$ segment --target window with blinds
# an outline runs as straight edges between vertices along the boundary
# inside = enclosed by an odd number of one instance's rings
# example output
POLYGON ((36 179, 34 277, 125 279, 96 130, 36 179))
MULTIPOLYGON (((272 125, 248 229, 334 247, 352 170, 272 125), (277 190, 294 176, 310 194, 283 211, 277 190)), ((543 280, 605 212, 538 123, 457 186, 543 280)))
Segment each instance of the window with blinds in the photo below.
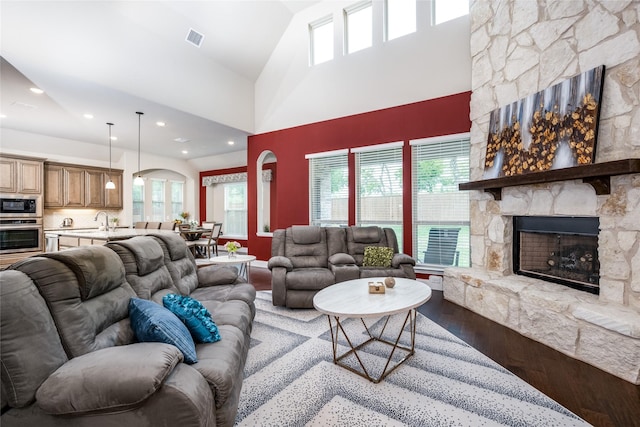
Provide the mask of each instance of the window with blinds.
POLYGON ((151 180, 152 210, 152 221, 163 221, 165 218, 165 180, 153 179, 151 180))
POLYGON ((348 185, 348 150, 340 150, 332 152, 313 154, 306 156, 309 161, 310 193, 310 224, 321 226, 348 226, 348 202, 349 198, 348 185))
POLYGON ((356 192, 356 225, 361 226, 376 225, 382 227, 393 228, 397 237, 400 251, 402 252, 403 222, 402 216, 403 212, 402 198, 403 194, 402 161, 402 148, 403 142, 392 143, 351 149, 355 154, 356 192))
POLYGON ((470 149, 469 134, 458 134, 410 141, 412 147, 413 253, 418 262, 439 269, 449 266, 470 266, 469 233, 469 197, 467 192, 458 190, 458 183, 469 181, 469 153, 470 149))

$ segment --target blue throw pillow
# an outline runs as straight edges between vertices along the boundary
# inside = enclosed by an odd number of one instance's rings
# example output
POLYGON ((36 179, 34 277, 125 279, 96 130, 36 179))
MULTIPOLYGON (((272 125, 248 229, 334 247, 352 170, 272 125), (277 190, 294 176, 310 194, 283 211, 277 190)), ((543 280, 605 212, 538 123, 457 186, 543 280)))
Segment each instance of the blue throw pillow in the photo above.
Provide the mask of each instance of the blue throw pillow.
POLYGON ((191 333, 196 342, 205 343, 210 343, 218 341, 221 339, 218 328, 207 309, 198 301, 190 297, 173 294, 168 294, 163 297, 163 302, 164 306, 177 316, 181 320, 183 321, 191 333))
POLYGON ((189 364, 197 363, 197 359, 195 345, 190 333, 181 320, 170 311, 162 306, 151 301, 138 298, 131 298, 129 304, 129 313, 131 325, 139 342, 160 342, 174 345, 183 353, 185 362, 189 364))

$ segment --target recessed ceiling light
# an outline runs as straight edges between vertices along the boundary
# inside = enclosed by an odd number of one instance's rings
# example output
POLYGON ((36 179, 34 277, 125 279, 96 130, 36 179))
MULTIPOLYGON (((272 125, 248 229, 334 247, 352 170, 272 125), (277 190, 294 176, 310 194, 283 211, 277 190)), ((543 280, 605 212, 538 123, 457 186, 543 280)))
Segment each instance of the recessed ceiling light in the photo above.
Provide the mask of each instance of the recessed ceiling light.
POLYGON ((94 117, 93 115, 89 113, 86 113, 82 116, 85 117, 87 119, 93 119, 94 117))
POLYGON ((36 94, 43 94, 44 92, 43 90, 36 87, 32 87, 31 86, 30 91, 36 94))
POLYGON ((164 127, 166 124, 166 123, 162 121, 158 121, 157 120, 156 125, 160 127, 164 127))
POLYGON ((228 145, 234 145, 234 141, 230 140, 228 141, 228 145))
POLYGON ((180 143, 184 143, 190 141, 190 140, 185 138, 179 137, 177 138, 175 138, 174 141, 180 143))
POLYGON ((0 114, 0 118, 5 118, 8 117, 4 114, 0 114))
POLYGON ((117 139, 117 136, 111 136, 111 140, 113 141, 117 141, 118 137, 117 139))
POLYGON ((186 150, 182 150, 181 153, 184 154, 188 154, 188 151, 186 150))

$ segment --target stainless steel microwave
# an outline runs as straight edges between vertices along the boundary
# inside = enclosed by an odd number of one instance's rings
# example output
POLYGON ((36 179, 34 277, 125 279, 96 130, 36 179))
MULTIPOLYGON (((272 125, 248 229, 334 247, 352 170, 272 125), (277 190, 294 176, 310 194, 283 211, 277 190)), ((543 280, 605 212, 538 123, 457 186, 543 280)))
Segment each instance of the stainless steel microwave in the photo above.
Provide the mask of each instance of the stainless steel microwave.
POLYGON ((0 217, 5 218, 42 217, 42 209, 41 196, 38 195, 34 196, 6 195, 0 195, 0 217))

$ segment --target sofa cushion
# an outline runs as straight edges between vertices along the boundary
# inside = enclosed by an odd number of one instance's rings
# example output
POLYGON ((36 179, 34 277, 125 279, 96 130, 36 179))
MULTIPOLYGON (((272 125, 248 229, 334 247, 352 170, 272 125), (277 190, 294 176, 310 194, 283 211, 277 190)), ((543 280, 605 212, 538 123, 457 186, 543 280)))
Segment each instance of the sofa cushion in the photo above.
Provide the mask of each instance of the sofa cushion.
POLYGON ((394 253, 392 248, 372 246, 369 246, 364 249, 363 267, 380 267, 387 268, 391 267, 391 261, 393 257, 394 253))
POLYGON ((161 342, 174 345, 182 352, 186 363, 192 364, 197 362, 197 358, 195 348, 195 344, 188 329, 177 316, 167 309, 151 301, 145 300, 138 298, 131 298, 129 304, 131 324, 137 338, 141 342, 161 342))
POLYGON ((298 226, 294 225, 291 228, 293 242, 297 244, 304 244, 302 245, 318 243, 321 241, 321 234, 324 230, 317 226, 298 226))
POLYGON ((133 255, 138 268, 138 274, 142 276, 157 270, 159 265, 164 265, 163 261, 164 255, 162 248, 159 244, 148 244, 153 240, 149 240, 147 237, 139 236, 127 240, 117 241, 118 245, 122 246, 128 249, 133 255))
POLYGON ((333 274, 329 269, 321 268, 305 268, 301 269, 295 269, 287 274, 286 279, 286 289, 305 290, 320 290, 335 283, 335 278, 333 274))
POLYGON ((145 400, 162 386, 163 382, 183 357, 178 349, 171 345, 152 343, 140 343, 103 349, 74 358, 62 366, 49 377, 38 390, 36 395, 39 407, 47 413, 59 415, 106 411, 111 412, 125 410, 145 400))
POLYGON ((378 243, 382 238, 381 233, 381 229, 376 226, 370 226, 366 227, 351 227, 353 234, 353 241, 357 243, 378 243))
POLYGON ((168 294, 163 297, 163 302, 164 306, 177 316, 180 320, 184 322, 195 341, 202 343, 207 342, 212 343, 220 340, 220 335, 218 329, 209 312, 200 302, 190 297, 173 294, 168 294))
POLYGON ((36 391, 45 379, 68 360, 63 349, 52 318, 43 299, 30 278, 20 271, 7 270, 0 272, 0 327, 1 373, 3 396, 13 408, 24 407, 34 400, 36 391))

